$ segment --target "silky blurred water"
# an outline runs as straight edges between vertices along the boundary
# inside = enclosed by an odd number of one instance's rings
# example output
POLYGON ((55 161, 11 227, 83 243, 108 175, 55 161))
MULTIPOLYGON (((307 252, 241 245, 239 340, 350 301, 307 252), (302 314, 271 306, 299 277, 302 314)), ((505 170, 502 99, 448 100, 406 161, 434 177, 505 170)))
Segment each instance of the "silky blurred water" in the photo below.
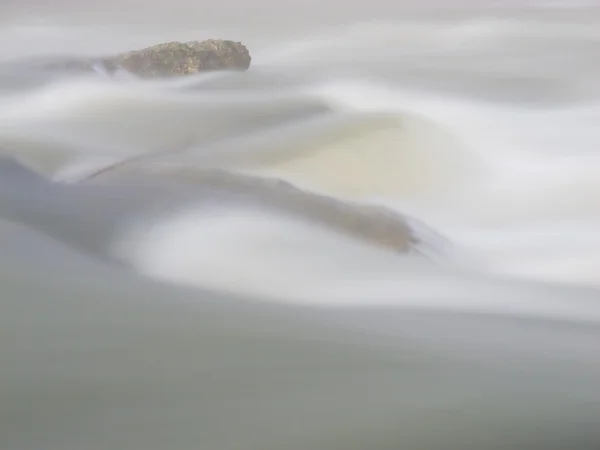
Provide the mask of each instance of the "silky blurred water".
POLYGON ((0 450, 115 450, 494 449, 594 449, 598 444, 600 315, 600 183, 598 179, 600 131, 600 14, 593 2, 395 2, 379 0, 349 5, 332 0, 297 3, 229 0, 214 4, 198 2, 104 2, 53 0, 45 2, 4 1, 0 12, 0 450), (81 56, 100 56, 171 40, 199 40, 209 38, 241 40, 254 58, 249 72, 203 74, 182 79, 143 80, 124 72, 79 74, 41 69, 44 61, 81 56), (104 172, 103 168, 136 157, 131 162, 104 172))

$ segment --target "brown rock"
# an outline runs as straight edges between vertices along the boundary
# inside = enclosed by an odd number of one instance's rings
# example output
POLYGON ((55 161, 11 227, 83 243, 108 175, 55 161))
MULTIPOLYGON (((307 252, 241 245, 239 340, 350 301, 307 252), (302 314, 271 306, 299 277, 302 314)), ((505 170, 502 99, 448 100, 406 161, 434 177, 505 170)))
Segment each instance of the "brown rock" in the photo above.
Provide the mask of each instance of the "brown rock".
POLYGON ((142 78, 156 78, 188 75, 206 71, 224 70, 245 71, 250 67, 251 57, 248 50, 242 43, 229 40, 210 39, 202 41, 194 41, 185 43, 177 42, 169 42, 117 55, 91 59, 87 58, 77 59, 71 59, 45 64, 46 69, 86 71, 104 71, 112 73, 122 68, 142 78))
POLYGON ((114 70, 122 68, 140 76, 149 78, 188 75, 204 71, 223 70, 246 70, 250 67, 251 58, 248 50, 242 43, 228 40, 211 40, 182 43, 178 42, 172 42, 160 44, 140 50, 130 52, 102 60, 108 70, 114 70))

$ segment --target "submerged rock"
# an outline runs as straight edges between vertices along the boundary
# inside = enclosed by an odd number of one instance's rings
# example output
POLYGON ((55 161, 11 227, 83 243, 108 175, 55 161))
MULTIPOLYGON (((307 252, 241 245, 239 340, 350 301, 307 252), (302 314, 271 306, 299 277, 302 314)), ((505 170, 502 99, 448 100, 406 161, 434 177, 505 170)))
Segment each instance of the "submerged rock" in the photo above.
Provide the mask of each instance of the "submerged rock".
POLYGON ((229 40, 210 39, 205 41, 179 42, 169 42, 113 56, 96 59, 72 60, 62 64, 62 68, 67 69, 94 71, 102 70, 111 73, 123 69, 143 78, 169 77, 187 75, 205 71, 224 70, 246 71, 249 67, 252 59, 248 50, 242 43, 229 40))
POLYGON ((124 164, 110 167, 87 176, 78 182, 98 183, 103 184, 103 179, 109 183, 122 184, 136 183, 141 181, 157 184, 170 180, 177 185, 182 184, 193 185, 210 198, 217 191, 222 201, 227 202, 226 198, 235 199, 264 206, 336 231, 350 237, 378 247, 397 252, 405 253, 423 249, 423 245, 442 248, 446 244, 446 240, 423 224, 383 207, 342 200, 302 189, 284 180, 269 178, 217 169, 187 169, 180 167, 160 166, 130 166, 124 164))

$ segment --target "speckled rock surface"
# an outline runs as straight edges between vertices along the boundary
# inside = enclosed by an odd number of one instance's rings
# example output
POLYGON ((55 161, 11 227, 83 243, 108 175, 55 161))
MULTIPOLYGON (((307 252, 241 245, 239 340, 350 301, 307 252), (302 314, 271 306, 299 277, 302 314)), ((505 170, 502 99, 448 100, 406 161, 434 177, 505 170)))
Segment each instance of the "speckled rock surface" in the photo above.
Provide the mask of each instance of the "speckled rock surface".
POLYGON ((125 70, 137 76, 144 78, 158 78, 189 75, 201 72, 221 70, 244 71, 250 67, 251 59, 249 51, 242 43, 229 40, 211 39, 203 41, 179 42, 169 42, 117 55, 94 58, 70 59, 47 64, 45 68, 57 70, 93 71, 107 73, 113 73, 119 70, 125 70))
POLYGON ((170 42, 157 45, 140 50, 130 52, 110 58, 103 59, 104 66, 111 70, 122 68, 142 77, 160 77, 186 75, 204 71, 219 70, 247 70, 252 62, 248 49, 241 43, 228 40, 211 40, 182 43, 178 42, 170 42))

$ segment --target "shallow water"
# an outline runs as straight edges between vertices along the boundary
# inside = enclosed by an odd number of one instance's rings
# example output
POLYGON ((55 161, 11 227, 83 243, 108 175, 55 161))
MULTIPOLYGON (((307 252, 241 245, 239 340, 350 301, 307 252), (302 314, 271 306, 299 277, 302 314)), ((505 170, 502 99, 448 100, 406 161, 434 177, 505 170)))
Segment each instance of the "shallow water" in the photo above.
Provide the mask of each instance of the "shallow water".
POLYGON ((524 2, 441 5, 431 1, 414 6, 380 0, 350 7, 333 2, 224 2, 210 7, 182 2, 139 4, 132 0, 118 4, 54 1, 43 3, 3 2, 0 32, 0 340, 1 449, 227 450, 374 449, 593 449, 598 442, 600 313, 600 184, 597 177, 600 109, 600 13, 592 3, 524 2), (249 46, 254 61, 248 73, 213 73, 174 80, 140 80, 127 73, 87 75, 41 70, 38 63, 55 58, 109 54, 167 40, 211 38, 239 39, 249 46))

